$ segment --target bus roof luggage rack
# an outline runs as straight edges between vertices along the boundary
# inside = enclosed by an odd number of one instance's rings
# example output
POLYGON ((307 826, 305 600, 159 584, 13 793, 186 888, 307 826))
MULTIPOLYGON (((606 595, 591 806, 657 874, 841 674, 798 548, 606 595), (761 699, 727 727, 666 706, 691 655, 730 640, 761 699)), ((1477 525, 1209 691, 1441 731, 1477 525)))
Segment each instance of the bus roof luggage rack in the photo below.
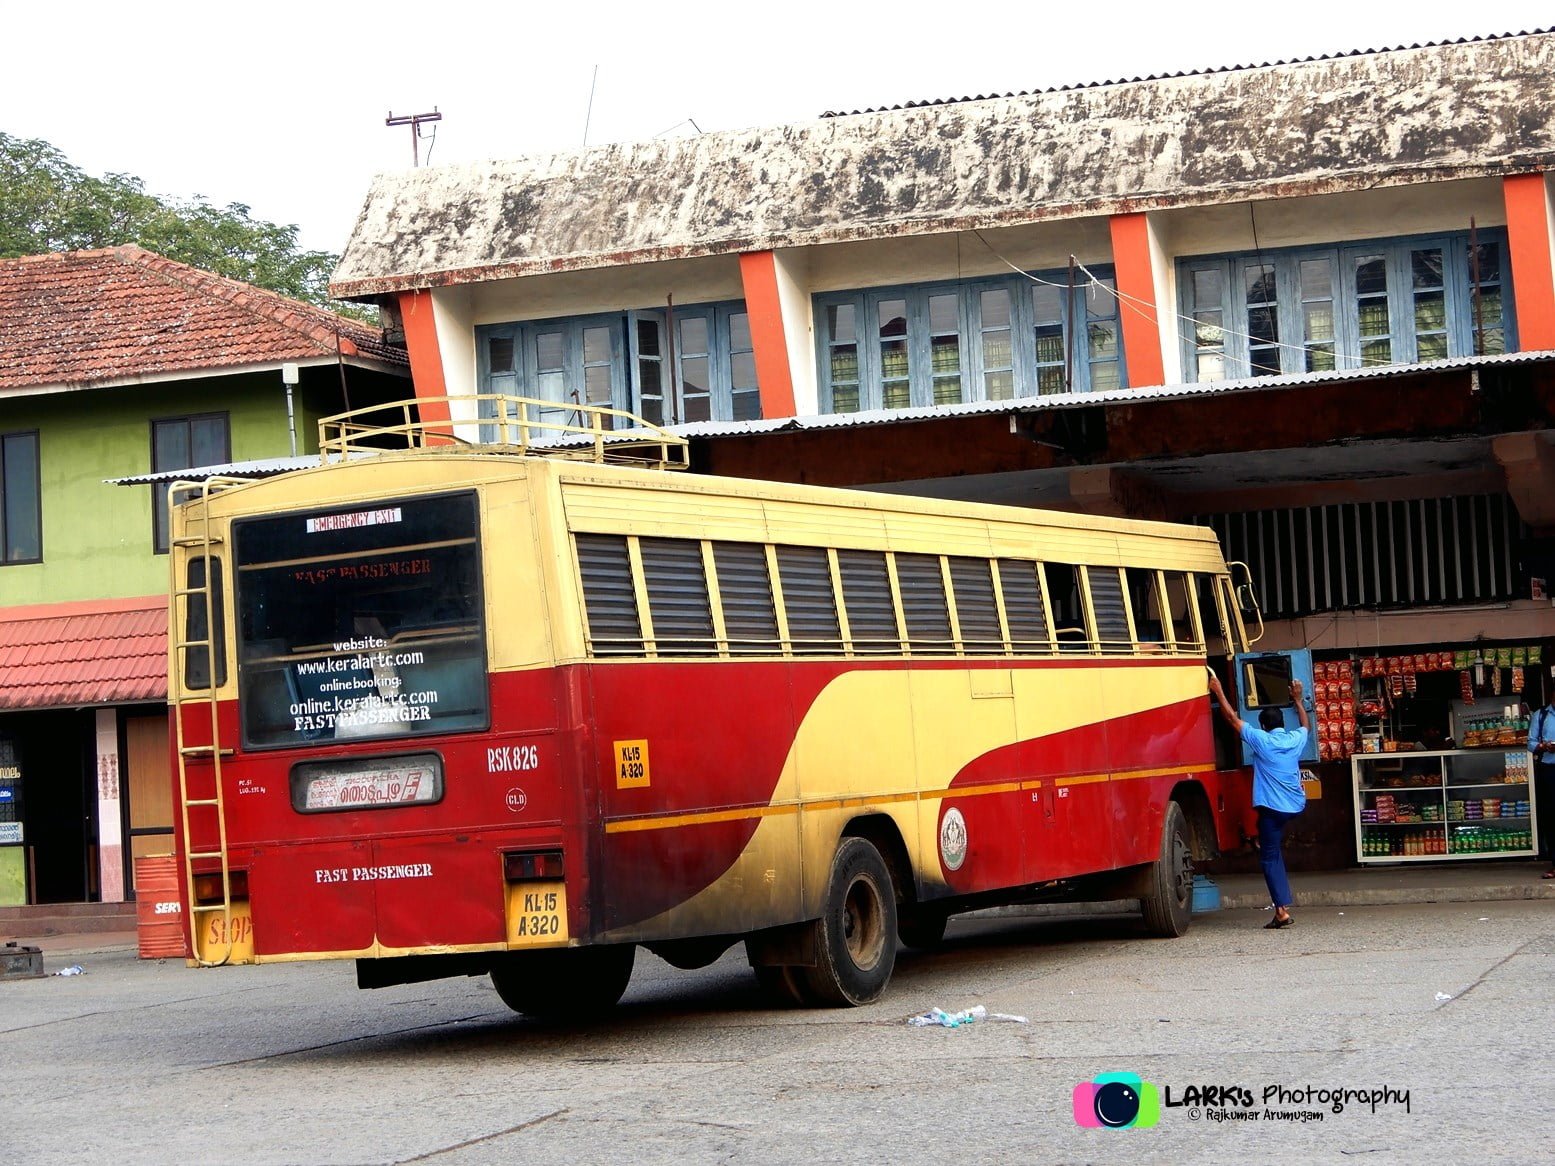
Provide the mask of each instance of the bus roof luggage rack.
POLYGON ((323 465, 359 454, 411 449, 439 452, 470 452, 549 457, 667 469, 685 469, 689 463, 689 442, 633 414, 607 407, 554 402, 503 394, 481 394, 455 397, 424 397, 381 404, 328 416, 319 420, 319 447, 323 465), (465 412, 473 402, 479 417, 466 422, 446 419, 454 407, 465 412), (460 435, 478 429, 477 441, 460 435))

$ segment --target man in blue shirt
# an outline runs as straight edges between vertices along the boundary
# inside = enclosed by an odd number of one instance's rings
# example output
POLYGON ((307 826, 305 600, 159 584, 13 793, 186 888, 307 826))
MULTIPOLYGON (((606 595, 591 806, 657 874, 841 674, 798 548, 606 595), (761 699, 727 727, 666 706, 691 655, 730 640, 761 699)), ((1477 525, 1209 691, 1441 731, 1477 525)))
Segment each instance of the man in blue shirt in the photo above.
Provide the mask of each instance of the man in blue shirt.
POLYGON ((1292 702, 1300 728, 1287 730, 1280 708, 1263 708, 1259 714, 1260 728, 1243 721, 1223 692, 1219 679, 1211 673, 1208 686, 1221 712, 1248 747, 1253 759, 1253 805, 1257 809, 1260 861, 1276 915, 1265 927, 1278 930, 1294 923, 1289 911, 1293 899, 1282 853, 1285 828, 1305 807, 1306 798, 1300 775, 1300 760, 1309 736, 1308 716, 1302 701, 1303 686, 1298 679, 1291 682, 1292 702))
MULTIPOLYGON (((1534 714, 1530 721, 1528 748, 1533 758, 1534 799, 1536 804, 1538 846, 1540 856, 1551 863, 1551 868, 1541 876, 1546 879, 1555 878, 1555 682, 1550 687, 1550 695, 1544 707, 1534 714)), ((1555 673, 1550 680, 1555 681, 1555 673)))

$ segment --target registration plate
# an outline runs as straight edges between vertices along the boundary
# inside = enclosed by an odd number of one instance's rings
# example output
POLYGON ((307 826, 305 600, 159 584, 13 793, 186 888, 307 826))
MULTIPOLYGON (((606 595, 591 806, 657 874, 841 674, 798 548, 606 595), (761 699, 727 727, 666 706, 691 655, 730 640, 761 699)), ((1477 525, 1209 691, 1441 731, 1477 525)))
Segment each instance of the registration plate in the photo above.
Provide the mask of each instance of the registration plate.
POLYGON ((567 943, 568 935, 565 883, 561 881, 510 883, 507 888, 507 942, 512 947, 537 946, 557 946, 567 943))

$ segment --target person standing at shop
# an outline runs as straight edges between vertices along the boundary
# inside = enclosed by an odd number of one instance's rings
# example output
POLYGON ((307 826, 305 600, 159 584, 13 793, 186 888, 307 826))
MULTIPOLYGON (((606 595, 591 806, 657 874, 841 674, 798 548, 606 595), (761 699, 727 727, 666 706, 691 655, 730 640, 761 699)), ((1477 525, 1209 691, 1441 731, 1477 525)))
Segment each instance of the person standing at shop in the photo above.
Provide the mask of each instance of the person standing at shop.
POLYGON ((1533 715, 1529 725, 1528 748, 1533 758, 1537 840, 1539 856, 1552 865, 1540 876, 1545 879, 1555 879, 1555 669, 1553 669, 1548 683, 1549 693, 1545 706, 1533 715))
POLYGON ((1300 760, 1309 736, 1309 718, 1302 702, 1303 687, 1299 679, 1291 682, 1291 698, 1300 728, 1286 729, 1282 709, 1264 708, 1259 713, 1260 727, 1255 727, 1242 720, 1226 697, 1218 678, 1211 672, 1208 689, 1217 701, 1219 710, 1250 750, 1253 760, 1253 804, 1257 811, 1260 861, 1275 913, 1265 929, 1281 929, 1294 924, 1289 911, 1293 898, 1283 856, 1283 842, 1287 825, 1305 809, 1306 797, 1300 774, 1300 760))

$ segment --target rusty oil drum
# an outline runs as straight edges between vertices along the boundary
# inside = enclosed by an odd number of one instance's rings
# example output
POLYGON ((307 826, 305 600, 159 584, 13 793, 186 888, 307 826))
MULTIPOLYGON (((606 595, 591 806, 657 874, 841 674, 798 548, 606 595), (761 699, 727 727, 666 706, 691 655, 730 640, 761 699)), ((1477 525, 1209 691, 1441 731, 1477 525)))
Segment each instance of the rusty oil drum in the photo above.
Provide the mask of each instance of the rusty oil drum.
POLYGON ((143 959, 183 958, 187 951, 187 940, 184 915, 180 897, 178 863, 175 855, 155 855, 136 858, 134 866, 139 957, 143 959))

